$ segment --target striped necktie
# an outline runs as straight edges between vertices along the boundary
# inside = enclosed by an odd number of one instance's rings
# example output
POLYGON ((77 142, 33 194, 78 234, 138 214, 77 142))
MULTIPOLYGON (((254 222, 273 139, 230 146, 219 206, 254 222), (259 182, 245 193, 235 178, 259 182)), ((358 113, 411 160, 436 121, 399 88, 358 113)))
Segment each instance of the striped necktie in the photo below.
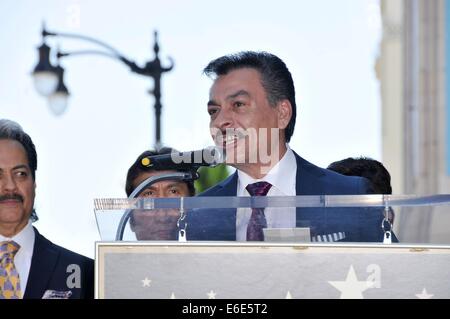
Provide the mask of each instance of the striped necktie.
POLYGON ((20 248, 20 245, 13 241, 5 241, 0 243, 0 299, 18 299, 22 298, 19 274, 14 264, 14 257, 20 248))

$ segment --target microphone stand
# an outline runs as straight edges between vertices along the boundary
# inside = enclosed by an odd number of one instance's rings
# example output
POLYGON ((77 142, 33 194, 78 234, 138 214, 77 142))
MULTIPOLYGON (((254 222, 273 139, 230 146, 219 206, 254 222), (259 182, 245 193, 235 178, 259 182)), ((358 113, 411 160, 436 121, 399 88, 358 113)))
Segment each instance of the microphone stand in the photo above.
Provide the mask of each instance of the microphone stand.
MULTIPOLYGON (((195 169, 194 171, 181 172, 177 172, 165 174, 154 176, 148 178, 138 185, 128 198, 128 199, 132 199, 137 197, 144 190, 149 186, 157 182, 166 180, 187 181, 192 181, 198 178, 198 174, 195 169)), ((122 216, 117 229, 115 241, 122 241, 125 227, 130 217, 131 213, 134 209, 127 209, 122 216)), ((184 216, 181 216, 180 219, 184 218, 184 216)), ((183 207, 180 208, 182 211, 183 207)), ((183 203, 183 201, 180 202, 183 203)))

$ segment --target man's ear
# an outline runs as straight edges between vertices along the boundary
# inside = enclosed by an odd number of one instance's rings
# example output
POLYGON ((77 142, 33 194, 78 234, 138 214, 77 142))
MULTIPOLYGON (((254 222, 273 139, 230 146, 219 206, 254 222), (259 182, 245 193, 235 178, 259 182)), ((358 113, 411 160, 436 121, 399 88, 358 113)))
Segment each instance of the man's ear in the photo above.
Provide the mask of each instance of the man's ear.
POLYGON ((281 101, 280 100, 278 107, 278 125, 280 129, 285 129, 288 125, 291 119, 292 115, 292 106, 289 100, 285 99, 281 101))

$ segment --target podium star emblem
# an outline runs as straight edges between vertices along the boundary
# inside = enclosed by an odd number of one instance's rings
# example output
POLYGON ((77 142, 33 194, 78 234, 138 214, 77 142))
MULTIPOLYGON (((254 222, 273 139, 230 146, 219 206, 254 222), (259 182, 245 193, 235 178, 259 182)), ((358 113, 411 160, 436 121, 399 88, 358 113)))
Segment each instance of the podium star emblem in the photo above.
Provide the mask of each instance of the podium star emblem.
POLYGON ((142 285, 142 287, 150 287, 151 280, 147 277, 145 277, 142 281, 141 279, 142 285))
POLYGON ((373 284, 372 282, 364 281, 358 281, 357 277, 354 270, 353 265, 351 265, 346 278, 345 281, 328 281, 329 285, 330 284, 341 292, 340 299, 364 299, 362 292, 370 288, 373 284))
POLYGON ((416 294, 415 296, 420 299, 431 299, 434 295, 435 294, 431 294, 427 293, 427 292, 426 288, 423 288, 422 292, 420 294, 416 294))

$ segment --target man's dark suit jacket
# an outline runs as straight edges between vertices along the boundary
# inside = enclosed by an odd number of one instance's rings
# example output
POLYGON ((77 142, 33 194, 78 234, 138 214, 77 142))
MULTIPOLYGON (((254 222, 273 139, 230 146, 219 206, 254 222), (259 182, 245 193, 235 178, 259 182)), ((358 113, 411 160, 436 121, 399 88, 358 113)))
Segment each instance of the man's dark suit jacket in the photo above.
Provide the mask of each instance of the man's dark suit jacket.
MULTIPOLYGON (((297 227, 310 227, 312 240, 327 241, 331 238, 335 241, 360 242, 382 242, 383 234, 381 227, 383 216, 383 210, 378 208, 296 208, 296 221, 297 227), (344 234, 344 238, 338 236, 344 234)), ((296 195, 347 195, 370 194, 374 192, 367 179, 359 177, 341 175, 332 171, 320 168, 306 161, 294 152, 297 164, 296 181, 296 195)), ((188 240, 236 241, 236 209, 226 209, 210 210, 202 209, 190 211, 187 215, 187 227, 186 231, 188 240)), ((236 172, 225 180, 202 193, 197 196, 236 196, 238 176, 236 172)))
MULTIPOLYGON (((66 292, 71 291, 70 299, 93 299, 94 295, 94 261, 88 258, 70 251, 54 244, 48 240, 43 236, 34 227, 35 235, 35 241, 28 280, 25 292, 24 299, 41 299, 47 290, 51 290, 59 292, 66 292), (80 271, 80 287, 70 288, 67 283, 69 276, 77 273, 78 268, 80 271)), ((68 284, 72 286, 76 282, 70 276, 68 284)))

